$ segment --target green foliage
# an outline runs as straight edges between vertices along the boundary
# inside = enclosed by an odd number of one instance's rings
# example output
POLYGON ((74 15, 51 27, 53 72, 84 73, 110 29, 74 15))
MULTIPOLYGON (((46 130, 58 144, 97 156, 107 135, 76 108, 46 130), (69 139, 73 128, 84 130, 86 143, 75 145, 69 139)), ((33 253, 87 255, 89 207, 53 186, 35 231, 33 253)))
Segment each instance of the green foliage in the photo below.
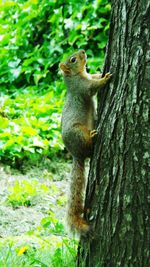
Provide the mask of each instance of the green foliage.
MULTIPOLYGON (((16 174, 12 173, 6 176, 4 172, 2 174, 5 178, 5 183, 6 185, 5 190, 2 186, 2 197, 4 192, 6 193, 0 204, 3 208, 0 211, 5 210, 5 208, 10 211, 10 215, 9 219, 11 219, 11 211, 14 215, 14 221, 11 225, 13 229, 19 228, 10 236, 6 238, 4 236, 0 239, 0 266, 13 267, 19 266, 21 267, 36 266, 41 267, 45 266, 50 267, 59 267, 70 266, 75 267, 75 262, 77 250, 77 240, 68 237, 64 227, 64 207, 66 203, 65 196, 65 187, 63 182, 55 182, 43 173, 39 173, 37 179, 34 178, 38 170, 33 168, 33 172, 20 176, 20 172, 16 171, 16 174), (27 217, 23 215, 22 211, 25 211, 27 215, 29 210, 33 211, 33 225, 31 224, 26 228, 27 217), (18 222, 18 218, 22 220, 23 223, 18 222), (34 215, 35 210, 38 216, 34 215), (62 201, 58 201, 60 196, 62 201), (24 229, 29 229, 27 233, 24 229), (20 206, 26 206, 26 209, 20 206), (15 210, 11 208, 20 208, 15 210), (26 233, 20 235, 23 231, 26 233), (63 208, 59 206, 63 204, 63 208), (10 186, 10 181, 13 185, 10 186), (42 220, 40 219, 42 215, 43 214, 42 220)), ((4 229, 7 227, 6 220, 1 219, 1 224, 3 224, 4 229)), ((56 163, 53 172, 55 173, 56 163)), ((2 227, 0 230, 3 235, 2 227)))
POLYGON ((42 219, 41 224, 36 231, 31 231, 26 235, 25 235, 20 238, 12 238, 14 239, 0 241, 0 266, 12 266, 10 267, 22 266, 26 267, 30 266, 49 267, 49 266, 54 267, 58 266, 59 267, 66 267, 64 266, 76 267, 75 263, 77 250, 77 244, 78 244, 77 240, 65 237, 64 232, 64 228, 62 224, 55 217, 54 213, 50 212, 49 216, 42 219))
POLYGON ((38 228, 38 232, 39 230, 41 234, 44 235, 56 234, 59 235, 64 235, 65 231, 64 226, 58 219, 57 220, 53 212, 51 210, 49 213, 49 216, 44 217, 41 221, 41 225, 38 228))
POLYGON ((1 94, 0 103, 0 156, 2 160, 11 162, 15 165, 27 158, 31 158, 36 161, 45 156, 52 157, 63 147, 60 135, 60 115, 63 103, 64 95, 64 86, 58 68, 58 63, 66 59, 67 55, 78 49, 85 49, 89 58, 89 67, 91 72, 94 72, 102 67, 104 56, 104 50, 107 40, 109 25, 110 5, 108 0, 77 1, 71 0, 50 1, 44 0, 7 0, 0 3, 1 14, 0 21, 0 89, 1 94))
POLYGON ((41 194, 45 193, 49 191, 49 189, 47 186, 36 181, 32 181, 31 179, 30 183, 28 180, 18 181, 16 179, 14 186, 13 186, 9 188, 10 194, 8 195, 7 202, 12 205, 13 209, 14 208, 21 206, 31 206, 36 204, 38 198, 39 199, 41 195, 41 194))
POLYGON ((101 56, 103 57, 103 48, 105 47, 107 40, 107 34, 109 26, 109 22, 110 4, 106 1, 80 1, 50 1, 44 0, 12 1, 8 0, 1 3, 0 7, 2 11, 0 32, 1 36, 0 70, 1 76, 0 84, 7 85, 7 89, 10 90, 13 88, 8 88, 8 84, 15 82, 16 85, 39 84, 45 88, 45 84, 52 81, 52 79, 58 68, 58 64, 65 54, 70 53, 70 46, 73 49, 85 48, 88 54, 92 56, 95 54, 100 60, 101 56))
POLYGON ((67 238, 61 238, 52 235, 49 239, 44 239, 32 237, 32 242, 31 240, 27 240, 22 237, 22 241, 18 242, 18 240, 10 241, 0 242, 0 266, 13 267, 19 266, 22 267, 36 266, 41 267, 63 267, 67 266, 71 267, 75 267, 75 261, 77 244, 76 240, 71 240, 67 238))
MULTIPOLYGON (((23 161, 21 160, 28 158, 32 158, 33 160, 33 155, 35 155, 35 161, 42 156, 47 156, 51 157, 64 147, 61 140, 60 129, 60 117, 63 101, 63 97, 64 93, 59 94, 49 86, 50 89, 46 92, 35 94, 34 91, 35 88, 29 88, 21 92, 15 94, 13 98, 7 95, 0 98, 3 103, 1 109, 3 112, 3 116, 4 117, 0 116, 0 122, 1 126, 0 133, 0 155, 2 159, 12 161, 16 164, 17 160, 23 161)), ((59 82, 55 82, 55 87, 62 86, 59 82)))

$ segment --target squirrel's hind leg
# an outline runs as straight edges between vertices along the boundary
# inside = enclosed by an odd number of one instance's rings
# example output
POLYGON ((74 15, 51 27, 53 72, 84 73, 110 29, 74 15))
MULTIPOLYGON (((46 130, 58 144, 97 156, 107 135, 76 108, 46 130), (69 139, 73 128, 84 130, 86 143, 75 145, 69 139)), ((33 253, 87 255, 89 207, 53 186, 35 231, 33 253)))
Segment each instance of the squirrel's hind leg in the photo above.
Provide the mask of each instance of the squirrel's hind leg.
POLYGON ((78 150, 78 155, 74 155, 72 156, 77 156, 78 158, 82 158, 84 159, 91 156, 93 141, 92 139, 95 135, 96 134, 95 131, 91 131, 85 126, 81 124, 78 124, 74 126, 74 139, 78 139, 74 141, 76 142, 77 140, 78 146, 77 144, 78 150), (93 132, 93 136, 92 134, 93 132))

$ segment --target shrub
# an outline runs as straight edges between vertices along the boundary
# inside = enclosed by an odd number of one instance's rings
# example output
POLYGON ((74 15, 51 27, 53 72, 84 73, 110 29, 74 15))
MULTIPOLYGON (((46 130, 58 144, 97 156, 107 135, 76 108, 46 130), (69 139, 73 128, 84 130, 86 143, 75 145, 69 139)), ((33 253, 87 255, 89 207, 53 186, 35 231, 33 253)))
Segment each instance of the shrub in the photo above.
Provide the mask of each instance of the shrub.
POLYGON ((1 42, 0 51, 0 109, 0 159, 6 161, 13 163, 14 165, 21 164, 24 159, 39 159, 44 156, 51 157, 63 148, 62 142, 60 136, 60 115, 62 108, 64 96, 64 87, 61 76, 58 71, 58 64, 66 58, 68 54, 77 49, 85 49, 89 57, 89 67, 91 72, 98 70, 102 67, 109 26, 110 5, 108 0, 77 1, 73 0, 69 1, 25 0, 8 0, 0 3, 1 14, 0 23, 0 38, 1 42))

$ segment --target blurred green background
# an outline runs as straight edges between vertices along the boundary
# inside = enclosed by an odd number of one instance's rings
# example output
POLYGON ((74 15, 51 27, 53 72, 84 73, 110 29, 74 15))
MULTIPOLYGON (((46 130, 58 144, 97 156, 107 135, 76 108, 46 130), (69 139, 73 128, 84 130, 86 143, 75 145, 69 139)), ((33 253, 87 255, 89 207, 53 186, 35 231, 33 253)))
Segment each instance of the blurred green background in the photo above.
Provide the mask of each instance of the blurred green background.
POLYGON ((66 91, 59 69, 59 63, 64 60, 68 55, 79 49, 85 49, 88 56, 88 70, 92 73, 99 72, 103 65, 106 45, 108 37, 110 13, 111 8, 109 0, 91 0, 87 1, 65 0, 52 1, 44 0, 7 0, 0 3, 0 104, 0 160, 10 165, 18 168, 26 161, 34 163, 45 157, 52 159, 59 157, 63 157, 63 144, 61 139, 60 128, 61 113, 66 91))

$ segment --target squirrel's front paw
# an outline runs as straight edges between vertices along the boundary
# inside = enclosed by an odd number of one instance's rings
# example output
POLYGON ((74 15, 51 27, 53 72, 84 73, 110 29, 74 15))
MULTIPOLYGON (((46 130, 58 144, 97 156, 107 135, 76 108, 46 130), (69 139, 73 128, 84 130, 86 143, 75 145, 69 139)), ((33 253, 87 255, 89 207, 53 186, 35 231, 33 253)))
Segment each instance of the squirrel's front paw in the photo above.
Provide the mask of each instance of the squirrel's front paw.
POLYGON ((112 76, 112 74, 108 72, 108 73, 105 74, 104 79, 108 81, 112 76))

